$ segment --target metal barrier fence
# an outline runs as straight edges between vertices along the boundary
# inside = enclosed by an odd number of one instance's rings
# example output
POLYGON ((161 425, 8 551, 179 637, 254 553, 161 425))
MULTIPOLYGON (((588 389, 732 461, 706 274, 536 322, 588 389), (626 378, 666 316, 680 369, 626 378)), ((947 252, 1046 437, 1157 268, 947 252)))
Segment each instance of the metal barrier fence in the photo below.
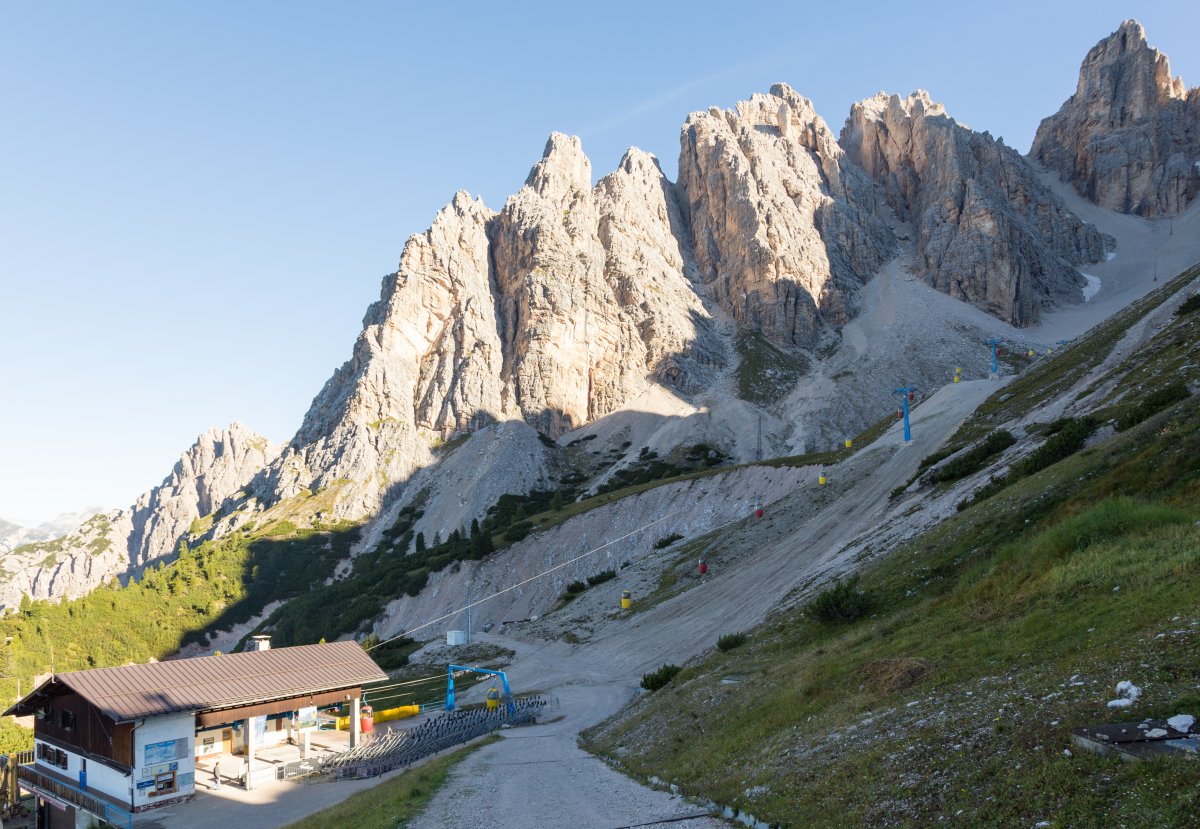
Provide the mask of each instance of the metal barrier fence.
POLYGON ((395 731, 349 751, 321 759, 316 774, 332 774, 337 779, 359 779, 373 777, 411 764, 425 757, 504 727, 532 723, 547 703, 541 696, 515 700, 512 714, 505 705, 494 711, 483 709, 451 712, 411 729, 395 731))

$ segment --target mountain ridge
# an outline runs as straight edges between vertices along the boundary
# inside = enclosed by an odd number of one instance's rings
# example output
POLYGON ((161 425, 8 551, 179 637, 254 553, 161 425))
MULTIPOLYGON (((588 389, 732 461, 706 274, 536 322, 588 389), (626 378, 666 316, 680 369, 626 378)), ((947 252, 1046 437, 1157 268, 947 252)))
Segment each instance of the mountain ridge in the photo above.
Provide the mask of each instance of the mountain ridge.
MULTIPOLYGON (((863 352, 856 337, 845 340, 864 298, 887 272, 889 289, 905 290, 904 272, 1005 322, 1030 326, 1042 310, 1081 300, 1079 266, 1111 254, 1111 241, 1078 219, 1039 179, 1036 167, 997 140, 956 123, 927 96, 883 96, 853 105, 839 140, 808 101, 784 83, 732 107, 691 113, 680 130, 680 175, 671 183, 651 154, 631 148, 615 170, 592 185, 590 164, 578 138, 554 132, 523 186, 497 212, 460 190, 425 231, 408 238, 396 271, 386 276, 348 359, 316 395, 300 428, 287 446, 242 453, 215 495, 195 486, 202 475, 195 466, 107 519, 65 544, 74 551, 49 562, 21 561, 27 589, 45 598, 87 589, 100 574, 132 569, 172 555, 197 518, 213 515, 201 534, 224 534, 263 509, 320 492, 328 493, 328 517, 372 522, 419 497, 412 483, 441 460, 445 443, 494 425, 527 424, 551 442, 649 399, 677 423, 636 429, 657 452, 719 436, 732 459, 745 462, 767 451, 804 452, 859 427, 887 393, 855 389, 863 352), (784 359, 773 371, 773 395, 752 401, 738 398, 739 378, 767 353, 747 351, 747 335, 759 336, 784 359), (81 552, 105 541, 127 559, 98 566, 81 552), (228 516, 213 512, 232 497, 228 516)), ((935 355, 921 355, 916 335, 899 338, 886 370, 924 387, 946 381, 940 362, 967 343, 1006 330, 983 321, 957 322, 935 355)), ((532 443, 515 469, 513 453, 495 453, 491 472, 529 487, 550 471, 532 443)), ((638 449, 613 438, 614 468, 636 463, 638 449)), ((435 514, 449 517, 457 494, 434 487, 435 514)))

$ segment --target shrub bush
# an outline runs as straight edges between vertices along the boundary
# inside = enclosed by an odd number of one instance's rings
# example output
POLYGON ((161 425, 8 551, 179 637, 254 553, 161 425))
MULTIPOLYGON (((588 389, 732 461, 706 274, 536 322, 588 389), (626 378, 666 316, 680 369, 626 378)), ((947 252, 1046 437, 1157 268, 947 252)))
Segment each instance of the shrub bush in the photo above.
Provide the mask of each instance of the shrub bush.
POLYGON ((676 541, 683 539, 685 537, 677 533, 673 533, 655 541, 653 545, 654 549, 663 549, 668 547, 676 541))
POLYGON ((975 473, 984 467, 988 460, 1014 444, 1017 440, 1006 430, 1001 429, 991 433, 978 445, 954 458, 944 465, 930 473, 927 479, 930 483, 951 482, 975 473))
POLYGON ((864 591, 858 588, 858 576, 856 575, 844 582, 836 581, 833 586, 817 595, 809 604, 807 610, 809 615, 822 621, 845 623, 854 621, 865 616, 870 610, 873 603, 871 597, 864 591))
POLYGON ((607 569, 587 578, 587 586, 593 587, 599 584, 615 579, 617 575, 615 569, 607 569))
POLYGON ((662 666, 656 671, 643 675, 641 682, 641 687, 646 690, 652 692, 660 689, 670 682, 682 669, 678 666, 673 664, 667 663, 662 666))
POLYGON ((586 590, 587 586, 584 582, 576 580, 570 583, 566 586, 566 592, 570 594, 580 594, 586 590))
POLYGON ((1089 436, 1094 432, 1098 424, 1091 416, 1076 419, 1072 418, 1063 419, 1052 424, 1052 433, 1043 445, 1013 467, 1011 479, 1028 476, 1048 467, 1057 462, 1071 456, 1081 449, 1089 436))
POLYGON ((1177 316, 1180 316, 1191 313, 1200 309, 1200 294, 1194 294, 1182 303, 1175 312, 1177 316))
POLYGON ((723 634, 717 642, 718 651, 725 652, 735 649, 746 642, 748 638, 746 634, 742 633, 723 634))
POLYGON ((1138 424, 1173 404, 1189 397, 1191 392, 1183 381, 1175 381, 1147 395, 1140 400, 1137 405, 1120 417, 1115 424, 1118 431, 1124 431, 1138 424))

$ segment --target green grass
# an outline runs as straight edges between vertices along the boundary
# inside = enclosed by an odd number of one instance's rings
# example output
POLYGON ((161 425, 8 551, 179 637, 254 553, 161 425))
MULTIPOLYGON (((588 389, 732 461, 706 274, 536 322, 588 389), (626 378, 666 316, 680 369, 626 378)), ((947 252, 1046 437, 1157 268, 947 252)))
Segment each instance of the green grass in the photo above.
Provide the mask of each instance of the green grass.
POLYGON ((744 331, 738 334, 735 344, 740 360, 737 370, 738 395, 743 399, 761 406, 767 406, 779 401, 794 389, 799 379, 809 371, 809 363, 802 355, 783 351, 768 341, 761 333, 744 331))
POLYGON ((284 829, 326 829, 331 826, 340 829, 401 829, 421 814, 456 765, 478 749, 502 739, 497 735, 491 735, 478 742, 410 769, 367 790, 353 795, 342 802, 299 821, 287 825, 284 829))

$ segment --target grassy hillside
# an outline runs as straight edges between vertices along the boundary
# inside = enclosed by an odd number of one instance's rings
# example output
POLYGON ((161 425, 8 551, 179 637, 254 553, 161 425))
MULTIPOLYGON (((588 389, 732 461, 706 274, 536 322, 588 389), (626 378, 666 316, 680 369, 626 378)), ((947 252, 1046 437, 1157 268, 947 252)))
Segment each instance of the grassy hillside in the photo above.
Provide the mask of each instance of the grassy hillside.
MULTIPOLYGON (((15 700, 18 678, 23 692, 31 690, 37 675, 165 658, 188 642, 204 640, 207 630, 225 628, 247 621, 270 602, 300 595, 321 584, 352 545, 358 530, 349 524, 296 526, 293 505, 286 504, 264 516, 257 528, 248 527, 216 541, 205 541, 190 549, 183 546, 176 561, 147 569, 139 579, 122 586, 113 581, 82 598, 58 603, 23 600, 19 608, 0 619, 0 634, 9 639, 0 692, 7 701, 15 700)), ((30 741, 28 734, 7 723, 0 733, 0 750, 13 750, 30 741)))
MULTIPOLYGON (((1071 727, 1200 711, 1200 525, 1200 401, 1164 391, 1171 383, 1189 382, 1200 361, 1200 315, 1185 311, 1105 375, 1111 388, 1091 413, 1098 442, 1029 468, 948 522, 903 546, 816 605, 784 613, 750 634, 748 643, 689 666, 670 683, 587 735, 588 745, 641 777, 653 775, 783 826, 929 826, 946 819, 971 826, 1170 827, 1194 826, 1200 807, 1200 763, 1185 758, 1134 764, 1083 753, 1070 744, 1071 727), (1146 691, 1131 713, 1105 707, 1122 679, 1132 680, 1146 691)), ((1033 369, 1050 383, 1083 376, 1071 363, 1099 366, 1137 317, 1115 322, 1033 369)), ((965 446, 1054 397, 1018 380, 992 399, 959 437, 965 446)), ((1022 438, 1026 447, 1040 445, 1045 433, 1033 429, 1022 438)), ((1143 303, 1153 307, 1168 297, 1159 294, 1143 303)))

